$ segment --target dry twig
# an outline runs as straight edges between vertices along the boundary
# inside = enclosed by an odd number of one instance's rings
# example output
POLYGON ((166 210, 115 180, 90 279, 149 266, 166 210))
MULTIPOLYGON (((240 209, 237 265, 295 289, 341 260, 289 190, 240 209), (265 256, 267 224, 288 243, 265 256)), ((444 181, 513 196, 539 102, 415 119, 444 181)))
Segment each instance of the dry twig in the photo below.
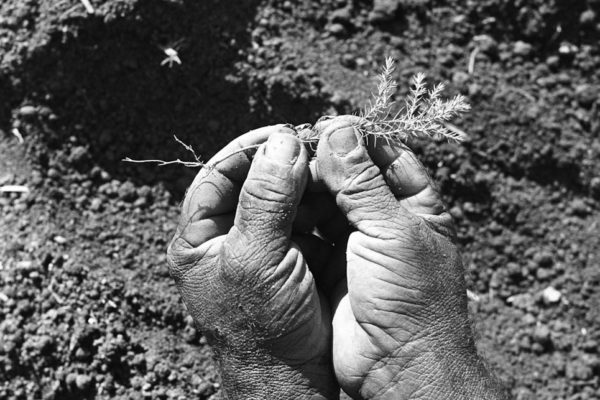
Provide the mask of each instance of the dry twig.
POLYGON ((94 8, 89 0, 80 0, 83 5, 88 13, 90 14, 94 14, 95 13, 95 9, 94 8))
POLYGON ((476 46, 471 53, 469 58, 468 67, 468 73, 469 75, 473 75, 475 67, 476 59, 477 56, 480 50, 481 49, 477 46, 476 46))
POLYGON ((26 186, 20 185, 2 185, 4 186, 0 186, 0 193, 25 193, 29 192, 29 190, 26 186))
POLYGON ((24 139, 18 128, 13 128, 11 131, 12 135, 16 137, 20 144, 22 144, 24 143, 24 139))

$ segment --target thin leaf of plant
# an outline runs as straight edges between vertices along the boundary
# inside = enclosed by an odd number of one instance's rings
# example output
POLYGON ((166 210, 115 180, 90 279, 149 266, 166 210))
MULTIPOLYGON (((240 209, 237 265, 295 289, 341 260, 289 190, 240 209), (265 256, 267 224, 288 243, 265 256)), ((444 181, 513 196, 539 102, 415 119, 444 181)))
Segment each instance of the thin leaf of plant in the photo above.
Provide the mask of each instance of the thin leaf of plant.
POLYGON ((385 65, 378 79, 377 93, 360 115, 359 130, 364 136, 371 135, 377 138, 381 137, 389 141, 404 141, 410 137, 443 137, 450 140, 461 141, 467 138, 464 132, 448 123, 471 109, 465 97, 459 94, 448 100, 442 100, 441 95, 445 88, 445 84, 441 83, 436 85, 430 90, 426 89, 425 74, 419 73, 412 78, 410 95, 404 100, 404 106, 397 111, 393 112, 395 104, 393 96, 398 84, 393 78, 395 67, 393 58, 387 58, 385 65))

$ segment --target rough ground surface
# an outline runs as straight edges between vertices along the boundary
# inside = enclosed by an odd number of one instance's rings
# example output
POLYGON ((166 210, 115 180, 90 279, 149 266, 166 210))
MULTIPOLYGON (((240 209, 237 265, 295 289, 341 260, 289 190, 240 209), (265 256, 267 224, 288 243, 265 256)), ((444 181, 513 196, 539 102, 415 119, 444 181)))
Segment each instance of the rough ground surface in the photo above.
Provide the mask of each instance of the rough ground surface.
POLYGON ((178 167, 136 166, 119 162, 123 157, 172 159, 189 156, 171 139, 174 133, 206 158, 233 137, 263 124, 313 122, 321 115, 354 111, 368 100, 373 75, 388 54, 400 60, 397 76, 404 91, 411 74, 422 70, 435 80, 450 81, 449 95, 460 91, 469 97, 474 110, 460 125, 472 139, 462 147, 438 142, 414 146, 438 182, 458 224, 469 287, 473 294, 471 307, 481 350, 518 399, 600 399, 600 145, 598 108, 600 80, 598 0, 422 0, 352 1, 92 0, 96 13, 90 16, 78 0, 5 0, 0 3, 0 184, 28 185, 29 194, 0 194, 0 399, 212 398, 220 388, 208 347, 187 316, 165 266, 165 249, 177 222, 178 204, 194 172, 178 167), (159 66, 164 56, 160 47, 177 43, 183 65, 159 66), (22 144, 13 133, 15 129, 25 138, 22 144))

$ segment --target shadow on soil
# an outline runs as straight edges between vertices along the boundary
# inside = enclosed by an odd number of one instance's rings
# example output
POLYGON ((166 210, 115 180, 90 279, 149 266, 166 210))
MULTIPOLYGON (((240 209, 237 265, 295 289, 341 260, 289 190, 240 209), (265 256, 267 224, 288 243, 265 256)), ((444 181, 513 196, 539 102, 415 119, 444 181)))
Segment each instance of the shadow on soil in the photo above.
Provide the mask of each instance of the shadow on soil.
MULTIPOLYGON (((240 50, 251 47, 250 28, 255 17, 258 0, 249 0, 232 5, 218 0, 187 1, 177 4, 156 0, 139 2, 134 11, 108 22, 99 17, 77 21, 77 35, 68 35, 56 28, 49 44, 39 48, 16 72, 22 83, 19 88, 11 87, 0 78, 0 87, 9 86, 10 108, 25 104, 48 107, 56 117, 38 121, 44 142, 53 150, 64 148, 65 143, 86 147, 89 155, 84 170, 96 164, 110 173, 114 178, 142 183, 162 182, 177 195, 181 194, 196 171, 177 166, 170 167, 140 166, 120 162, 126 156, 134 159, 193 160, 192 156, 173 140, 174 133, 206 159, 235 136, 262 125, 284 122, 297 123, 314 121, 326 106, 321 98, 300 101, 284 89, 270 92, 259 82, 240 73, 234 65, 244 57, 240 50), (174 44, 178 49, 183 64, 171 67, 159 65, 166 56, 160 48, 174 44), (278 100, 268 100, 269 95, 278 100)), ((3 110, 0 123, 6 126, 9 112, 3 110)))

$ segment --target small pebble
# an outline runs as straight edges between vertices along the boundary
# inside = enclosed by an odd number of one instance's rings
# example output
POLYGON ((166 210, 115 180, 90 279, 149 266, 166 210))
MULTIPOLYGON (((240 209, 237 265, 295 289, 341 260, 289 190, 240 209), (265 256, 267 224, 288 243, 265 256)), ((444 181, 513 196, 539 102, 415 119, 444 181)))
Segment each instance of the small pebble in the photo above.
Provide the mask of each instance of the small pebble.
POLYGON ((350 23, 352 17, 351 13, 351 9, 349 7, 345 7, 333 11, 329 16, 330 21, 339 23, 343 24, 347 24, 350 23))
POLYGON ((591 368, 583 363, 581 360, 574 360, 567 364, 566 373, 567 378, 571 380, 577 380, 584 381, 589 379, 593 376, 593 372, 591 368))
POLYGON ((522 293, 524 294, 519 294, 511 296, 506 299, 507 303, 512 305, 513 307, 525 310, 532 308, 535 302, 534 298, 528 293, 522 293))
POLYGON ((22 106, 19 110, 19 115, 23 117, 29 117, 33 116, 37 114, 37 108, 33 106, 29 105, 25 105, 27 106, 22 106))
POLYGON ((119 196, 120 199, 126 202, 133 202, 137 197, 137 192, 136 188, 133 184, 133 183, 129 181, 124 181, 120 186, 118 190, 119 196))
POLYGON ((514 52, 517 56, 518 55, 526 57, 530 55, 532 53, 533 49, 532 45, 526 42, 522 41, 517 41, 516 43, 515 41, 513 48, 513 54, 514 52))
POLYGON ((75 386, 75 385, 77 378, 77 374, 73 373, 70 373, 66 376, 65 381, 67 385, 67 386, 71 387, 75 386))
POLYGON ((49 168, 47 172, 48 177, 52 179, 55 179, 59 177, 60 175, 60 174, 57 170, 53 168, 49 168))
POLYGON ((330 33, 336 36, 342 36, 346 34, 346 29, 343 24, 337 23, 332 23, 327 28, 330 33))
POLYGON ((347 53, 342 56, 340 61, 343 66, 348 68, 353 69, 356 67, 356 60, 354 56, 351 54, 347 53))
POLYGON ((95 198, 93 199, 92 199, 90 204, 89 209, 96 212, 101 210, 103 203, 103 201, 99 198, 95 198))
POLYGON ((558 51, 561 56, 566 57, 572 56, 578 52, 578 47, 568 42, 563 42, 559 47, 558 51))
POLYGON ((28 271, 32 269, 33 267, 33 262, 29 260, 24 260, 16 263, 16 269, 21 270, 28 271))
POLYGON ((81 165, 88 157, 88 151, 85 147, 81 146, 74 146, 70 151, 68 158, 68 162, 75 165, 81 165))
POLYGON ((401 4, 401 2, 397 0, 373 0, 373 10, 369 14, 368 18, 371 23, 377 23, 384 22, 392 20, 395 16, 401 4))
POLYGON ((550 286, 543 290, 542 294, 542 298, 545 304, 550 305, 556 304, 561 300, 562 296, 561 292, 557 290, 554 287, 550 286))
POLYGON ((55 235, 53 239, 57 244, 66 244, 68 240, 64 237, 59 235, 55 235))
POLYGON ((75 381, 75 384, 78 389, 82 391, 86 391, 90 389, 92 385, 93 381, 91 377, 87 375, 83 374, 78 374, 75 381))
POLYGON ((575 87, 575 96, 580 104, 585 107, 591 106, 598 98, 598 88, 592 85, 588 84, 581 84, 575 87))
POLYGON ((541 324, 536 326, 533 335, 533 340, 541 345, 545 348, 549 347, 552 343, 551 334, 550 329, 545 325, 541 324))
POLYGON ((585 27, 587 28, 592 27, 595 25, 596 17, 596 13, 592 10, 585 10, 580 16, 579 23, 580 21, 581 26, 585 27))
POLYGON ((546 59, 546 63, 550 68, 555 69, 559 67, 560 63, 560 59, 559 57, 555 55, 551 55, 546 59))

